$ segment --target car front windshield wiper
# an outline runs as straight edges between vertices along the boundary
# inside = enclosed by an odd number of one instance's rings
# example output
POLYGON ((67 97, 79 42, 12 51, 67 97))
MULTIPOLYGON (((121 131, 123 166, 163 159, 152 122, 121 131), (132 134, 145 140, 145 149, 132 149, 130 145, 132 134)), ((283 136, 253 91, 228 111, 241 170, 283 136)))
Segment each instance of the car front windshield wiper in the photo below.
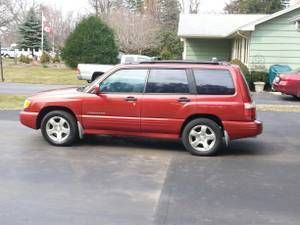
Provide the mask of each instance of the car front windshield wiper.
POLYGON ((84 91, 87 86, 87 85, 83 86, 79 87, 78 86, 77 91, 82 92, 84 91))

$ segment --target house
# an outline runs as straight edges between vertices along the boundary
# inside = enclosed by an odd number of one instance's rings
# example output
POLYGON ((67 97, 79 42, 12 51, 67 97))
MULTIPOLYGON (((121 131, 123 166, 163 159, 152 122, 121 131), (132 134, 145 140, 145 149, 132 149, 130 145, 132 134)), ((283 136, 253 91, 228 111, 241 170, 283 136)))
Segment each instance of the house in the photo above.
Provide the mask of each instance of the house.
POLYGON ((229 61, 232 59, 238 59, 247 65, 252 70, 267 70, 271 64, 286 64, 295 69, 300 67, 300 3, 291 7, 270 15, 223 14, 219 15, 205 14, 181 14, 179 22, 178 35, 184 43, 183 59, 190 60, 211 60, 214 56, 220 60, 229 61))

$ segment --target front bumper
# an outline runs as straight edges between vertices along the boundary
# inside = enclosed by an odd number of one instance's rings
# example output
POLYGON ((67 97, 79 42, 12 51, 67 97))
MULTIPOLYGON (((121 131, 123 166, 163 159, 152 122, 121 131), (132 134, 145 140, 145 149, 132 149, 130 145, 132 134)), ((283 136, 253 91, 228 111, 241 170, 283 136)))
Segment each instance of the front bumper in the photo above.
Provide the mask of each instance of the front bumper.
POLYGON ((230 139, 231 140, 238 139, 242 138, 255 137, 261 134, 263 130, 263 124, 261 121, 255 120, 257 121, 250 122, 232 121, 228 121, 224 122, 224 128, 227 132, 230 139))
POLYGON ((272 87, 275 91, 280 92, 286 94, 290 94, 290 91, 288 87, 286 82, 281 81, 280 83, 274 83, 273 82, 272 87))
POLYGON ((36 129, 37 129, 37 120, 38 114, 37 112, 33 112, 21 111, 20 115, 19 116, 20 122, 24 125, 31 128, 36 129))

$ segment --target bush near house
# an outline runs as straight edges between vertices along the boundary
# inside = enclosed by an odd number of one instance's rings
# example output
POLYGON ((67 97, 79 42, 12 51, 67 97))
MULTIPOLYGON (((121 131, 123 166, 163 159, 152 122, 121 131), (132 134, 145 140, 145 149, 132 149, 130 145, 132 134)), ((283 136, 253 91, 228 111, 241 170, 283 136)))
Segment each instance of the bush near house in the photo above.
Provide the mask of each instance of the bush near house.
POLYGON ((229 63, 233 64, 238 65, 240 68, 245 77, 248 84, 251 90, 253 90, 254 89, 252 81, 250 72, 247 66, 238 59, 234 59, 229 63))
POLYGON ((252 71, 251 74, 251 81, 254 82, 263 82, 268 83, 268 73, 265 71, 252 71))

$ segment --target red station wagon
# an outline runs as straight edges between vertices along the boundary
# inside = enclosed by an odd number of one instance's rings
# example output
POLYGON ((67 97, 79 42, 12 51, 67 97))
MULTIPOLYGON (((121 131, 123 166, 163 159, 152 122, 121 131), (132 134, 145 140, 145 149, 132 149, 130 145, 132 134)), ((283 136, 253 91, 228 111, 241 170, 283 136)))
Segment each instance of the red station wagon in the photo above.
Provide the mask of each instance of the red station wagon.
POLYGON ((300 72, 289 72, 291 73, 281 74, 274 79, 273 84, 273 89, 279 92, 283 93, 287 95, 291 95, 295 97, 300 100, 300 72))
POLYGON ((44 138, 50 143, 57 146, 71 145, 77 139, 89 134, 121 136, 136 136, 143 137, 181 140, 186 149, 192 154, 205 156, 216 154, 224 142, 227 146, 230 140, 258 136, 262 131, 262 123, 256 120, 256 107, 251 98, 247 84, 240 70, 237 66, 223 63, 211 62, 202 63, 198 62, 174 61, 156 61, 131 65, 119 65, 87 86, 78 88, 71 88, 42 92, 28 98, 24 104, 24 109, 20 114, 21 123, 33 129, 40 129, 44 138))

